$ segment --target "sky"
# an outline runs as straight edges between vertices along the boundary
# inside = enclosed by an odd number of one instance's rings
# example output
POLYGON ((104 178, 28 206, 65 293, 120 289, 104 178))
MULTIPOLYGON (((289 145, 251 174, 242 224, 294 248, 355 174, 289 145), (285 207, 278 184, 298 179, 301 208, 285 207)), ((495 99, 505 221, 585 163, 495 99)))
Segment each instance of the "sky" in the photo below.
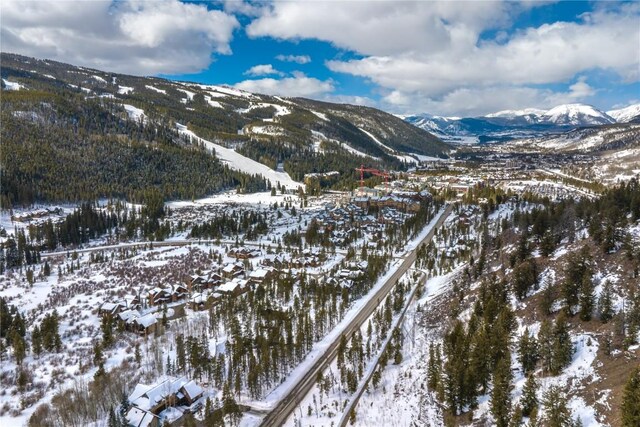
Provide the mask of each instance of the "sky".
POLYGON ((3 0, 0 6, 0 46, 3 51, 127 74, 160 76, 171 79, 232 86, 254 92, 372 106, 397 114, 428 114, 448 116, 476 116, 507 109, 548 108, 567 103, 587 103, 605 111, 640 102, 640 2, 525 1, 519 2, 481 1, 391 1, 329 0, 257 2, 242 1, 199 1, 79 0, 25 1, 3 0))

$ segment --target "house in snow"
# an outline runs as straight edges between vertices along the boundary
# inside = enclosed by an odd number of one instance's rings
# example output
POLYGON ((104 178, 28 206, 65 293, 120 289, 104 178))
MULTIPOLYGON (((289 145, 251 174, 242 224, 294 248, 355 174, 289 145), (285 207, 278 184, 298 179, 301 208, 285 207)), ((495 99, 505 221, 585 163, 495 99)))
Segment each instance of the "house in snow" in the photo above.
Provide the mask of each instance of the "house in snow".
POLYGON ((244 266, 240 263, 235 262, 237 263, 231 263, 226 265, 222 270, 222 275, 227 278, 231 278, 238 277, 244 275, 245 271, 245 270, 244 266))
POLYGON ((236 247, 230 249, 227 254, 229 257, 233 257, 237 259, 247 259, 257 257, 261 255, 261 251, 256 249, 252 249, 244 247, 236 247))
POLYGON ((153 313, 142 315, 137 310, 126 310, 118 314, 118 320, 124 328, 129 331, 138 333, 145 336, 155 333, 155 331, 157 324, 157 319, 153 313))
POLYGON ((253 283, 260 284, 274 277, 275 275, 275 269, 272 267, 265 267, 252 271, 249 275, 249 281, 253 283))
POLYGON ((226 283, 218 287, 217 291, 223 294, 229 294, 227 295, 237 296, 247 292, 250 288, 249 280, 237 278, 234 278, 233 280, 226 283))
POLYGON ((171 423, 178 421, 186 412, 191 412, 193 407, 204 396, 204 390, 192 380, 188 380, 184 377, 176 378, 167 376, 152 385, 138 384, 128 398, 131 406, 126 415, 126 419, 129 424, 138 427, 156 427, 167 421, 171 423))

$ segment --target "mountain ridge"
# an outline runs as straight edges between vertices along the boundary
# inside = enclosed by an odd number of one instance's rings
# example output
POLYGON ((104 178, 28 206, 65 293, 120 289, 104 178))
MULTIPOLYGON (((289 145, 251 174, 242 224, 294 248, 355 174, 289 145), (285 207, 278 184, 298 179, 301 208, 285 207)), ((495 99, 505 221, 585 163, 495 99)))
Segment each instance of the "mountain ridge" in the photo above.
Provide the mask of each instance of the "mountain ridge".
POLYGON ((153 77, 130 76, 49 61, 2 53, 1 85, 2 89, 3 141, 12 150, 3 150, 3 163, 13 166, 2 175, 3 195, 7 203, 31 203, 35 201, 62 201, 101 197, 129 197, 153 186, 167 198, 190 198, 236 186, 246 191, 263 190, 287 182, 290 190, 303 183, 307 174, 339 171, 339 177, 324 185, 347 189, 355 186, 355 168, 365 163, 374 168, 403 170, 423 156, 446 156, 451 147, 436 137, 389 114, 372 108, 250 93, 229 86, 179 82, 153 77), (224 178, 215 183, 192 177, 177 188, 166 181, 172 173, 183 176, 211 171, 207 162, 214 162, 224 178), (20 139, 19 134, 30 134, 37 126, 45 126, 46 132, 35 132, 37 141, 51 151, 48 158, 40 158, 41 166, 47 173, 39 174, 29 166, 30 157, 40 156, 34 141, 20 139), (176 171, 146 167, 145 162, 168 164, 159 151, 169 151, 184 159, 174 164, 176 171), (110 174, 98 185, 90 185, 86 174, 87 162, 110 174), (127 152, 125 172, 108 163, 116 161, 119 149, 127 152), (253 161, 270 168, 269 173, 259 173, 264 168, 249 168, 253 161), (52 175, 48 171, 59 167, 73 169, 52 175), (198 162, 198 167, 191 170, 183 169, 191 162, 198 162), (66 175, 75 177, 71 183, 57 178, 66 175), (100 158, 95 157, 98 150, 107 150, 100 158), (48 141, 44 136, 47 132, 56 136, 48 141), (71 141, 81 150, 74 154, 71 141), (58 162, 61 166, 49 165, 50 161, 58 162), (9 133, 9 129, 20 129, 14 134, 9 133))
POLYGON ((604 112, 588 104, 575 104, 558 105, 548 110, 529 108, 518 110, 504 110, 482 116, 455 118, 426 114, 422 114, 405 116, 405 120, 421 128, 429 131, 446 141, 461 143, 503 142, 509 140, 523 138, 540 137, 552 133, 559 133, 578 128, 640 121, 640 104, 634 104, 619 110, 604 112))

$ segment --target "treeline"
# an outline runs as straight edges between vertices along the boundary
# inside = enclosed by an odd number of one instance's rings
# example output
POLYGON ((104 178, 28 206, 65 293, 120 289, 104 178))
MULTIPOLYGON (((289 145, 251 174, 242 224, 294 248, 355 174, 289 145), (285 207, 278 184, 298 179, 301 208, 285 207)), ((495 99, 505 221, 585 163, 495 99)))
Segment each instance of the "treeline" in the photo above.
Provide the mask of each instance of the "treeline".
POLYGON ((237 237, 242 234, 249 240, 254 240, 268 232, 268 226, 266 213, 259 213, 252 210, 247 211, 241 210, 228 214, 224 211, 221 215, 200 224, 195 224, 192 228, 189 236, 192 238, 211 239, 220 239, 224 237, 237 237))

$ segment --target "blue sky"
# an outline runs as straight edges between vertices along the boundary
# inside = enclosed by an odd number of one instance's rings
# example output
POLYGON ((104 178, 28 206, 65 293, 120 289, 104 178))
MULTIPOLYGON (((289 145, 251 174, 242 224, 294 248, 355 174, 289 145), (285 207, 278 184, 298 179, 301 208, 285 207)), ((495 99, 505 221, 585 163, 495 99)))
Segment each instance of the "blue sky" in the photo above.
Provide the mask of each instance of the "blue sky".
POLYGON ((548 108, 565 103, 587 103, 606 110, 640 102, 640 2, 497 2, 481 1, 417 2, 365 1, 257 2, 231 1, 199 2, 121 0, 117 1, 9 1, 3 2, 2 27, 2 50, 112 71, 207 83, 232 85, 246 90, 288 96, 301 96, 330 101, 372 105, 394 113, 430 113, 438 115, 473 116, 506 109, 548 108))

